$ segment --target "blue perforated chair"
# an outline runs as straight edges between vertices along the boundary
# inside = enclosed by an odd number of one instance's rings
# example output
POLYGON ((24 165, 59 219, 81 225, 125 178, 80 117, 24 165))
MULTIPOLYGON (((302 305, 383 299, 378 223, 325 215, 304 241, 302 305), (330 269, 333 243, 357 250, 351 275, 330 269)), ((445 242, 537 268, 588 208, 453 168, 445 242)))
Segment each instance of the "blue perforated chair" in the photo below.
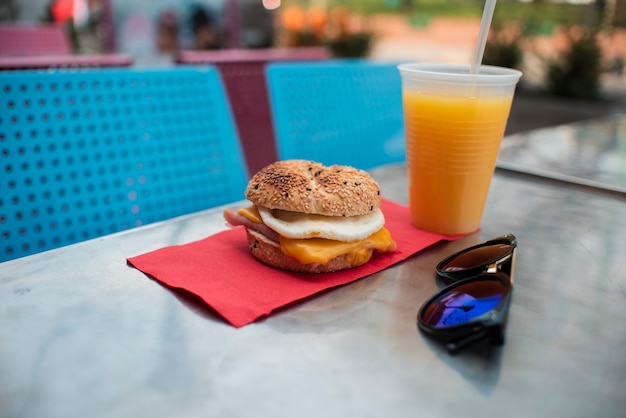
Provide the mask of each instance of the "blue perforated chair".
POLYGON ((362 60, 340 60, 318 63, 278 63, 269 65, 267 69, 267 79, 275 129, 279 159, 299 158, 315 160, 327 164, 345 164, 364 169, 406 160, 400 76, 396 64, 374 62, 362 60))
POLYGON ((187 68, 143 71, 130 69, 119 69, 46 72, 17 72, 0 74, 0 157, 2 174, 0 178, 0 262, 242 199, 247 175, 231 112, 217 71, 210 67, 203 70, 187 68))

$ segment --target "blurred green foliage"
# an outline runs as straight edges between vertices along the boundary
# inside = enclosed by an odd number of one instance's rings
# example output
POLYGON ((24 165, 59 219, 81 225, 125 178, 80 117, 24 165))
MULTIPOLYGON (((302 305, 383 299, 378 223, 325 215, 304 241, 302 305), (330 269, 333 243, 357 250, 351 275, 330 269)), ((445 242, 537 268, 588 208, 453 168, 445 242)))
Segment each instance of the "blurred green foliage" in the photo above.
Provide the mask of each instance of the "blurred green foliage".
POLYGON ((373 38, 371 33, 361 32, 350 34, 340 39, 330 39, 327 44, 331 51, 334 57, 353 58, 363 57, 367 56, 371 47, 373 38))
POLYGON ((521 44, 524 38, 524 31, 522 26, 518 25, 512 26, 507 22, 494 21, 492 25, 489 35, 488 41, 485 48, 483 59, 483 64, 521 69, 523 61, 523 52, 521 44))
POLYGON ((589 32, 581 36, 574 35, 570 31, 568 48, 559 56, 548 61, 545 83, 548 90, 553 94, 557 96, 584 99, 598 99, 601 85, 600 79, 601 75, 606 70, 603 58, 602 51, 595 36, 589 32))
MULTIPOLYGON (((475 17, 480 17, 484 4, 484 0, 328 0, 328 6, 344 5, 354 12, 365 14, 402 12, 409 15, 426 16, 475 17)), ((494 19, 523 21, 537 30, 542 31, 548 30, 553 24, 562 24, 567 25, 584 23, 587 16, 590 5, 582 5, 562 3, 555 3, 544 0, 536 0, 532 2, 521 2, 517 0, 499 0, 495 10, 494 19)), ((626 27, 626 0, 617 0, 615 16, 613 23, 615 27, 626 27)), ((292 0, 288 3, 308 4, 305 0, 292 0)))
MULTIPOLYGON (((605 60, 595 32, 600 29, 602 14, 598 6, 603 3, 579 4, 556 3, 549 0, 536 0, 529 2, 522 2, 518 0, 499 0, 496 7, 489 39, 486 48, 483 62, 487 64, 510 67, 519 69, 523 66, 524 48, 528 48, 528 41, 537 35, 552 35, 557 27, 571 31, 567 46, 561 53, 541 58, 545 67, 543 83, 545 88, 554 95, 573 98, 596 99, 600 96, 602 75, 610 67, 605 60), (516 25, 516 30, 510 31, 511 25, 516 25), (581 27, 585 34, 580 36, 581 27)), ((365 15, 384 13, 400 13, 406 16, 409 22, 416 27, 427 26, 432 17, 457 17, 480 18, 485 0, 328 0, 327 5, 331 7, 341 5, 348 7, 351 11, 365 15)), ((615 27, 626 27, 626 0, 617 0, 614 16, 609 24, 615 27)), ((307 0, 285 0, 301 4, 307 4, 307 0)), ((623 66, 623 61, 615 62, 616 66, 623 66)))

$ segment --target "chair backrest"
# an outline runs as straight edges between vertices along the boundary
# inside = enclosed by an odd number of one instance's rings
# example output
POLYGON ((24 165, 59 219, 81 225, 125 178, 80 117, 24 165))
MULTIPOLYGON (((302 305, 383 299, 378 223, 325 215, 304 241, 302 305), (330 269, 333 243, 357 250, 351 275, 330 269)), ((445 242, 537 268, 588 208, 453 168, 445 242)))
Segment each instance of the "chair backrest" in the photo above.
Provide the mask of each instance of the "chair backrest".
POLYGON ((268 86, 276 133, 278 154, 280 159, 309 159, 328 164, 345 164, 364 169, 405 160, 404 126, 402 105, 401 80, 396 64, 375 62, 363 60, 339 60, 320 63, 278 63, 269 65, 267 69, 268 86))
POLYGON ((172 68, 163 70, 99 69, 48 72, 27 71, 4 73, 0 78, 0 161, 0 261, 11 259, 243 199, 247 178, 240 146, 224 90, 217 69, 172 68))
POLYGON ((72 48, 68 37, 63 26, 51 24, 2 24, 0 27, 0 56, 8 55, 15 56, 52 55, 56 54, 63 55, 67 55, 72 53, 72 48))
POLYGON ((127 54, 90 54, 88 55, 48 55, 26 56, 0 56, 0 71, 35 69, 62 68, 95 67, 123 67, 130 66, 133 62, 133 57, 127 54))
POLYGON ((213 64, 217 66, 223 78, 238 128, 244 151, 249 174, 253 174, 268 164, 274 162, 277 158, 274 130, 269 104, 265 73, 265 68, 268 63, 280 61, 323 60, 330 58, 330 53, 324 48, 273 48, 269 49, 241 49, 217 51, 181 51, 175 60, 181 64, 213 64))
POLYGON ((282 48, 234 49, 216 50, 187 50, 179 51, 175 57, 176 62, 182 64, 207 64, 230 63, 255 62, 300 61, 309 61, 326 60, 331 58, 331 53, 327 48, 321 47, 300 47, 298 48, 282 48))

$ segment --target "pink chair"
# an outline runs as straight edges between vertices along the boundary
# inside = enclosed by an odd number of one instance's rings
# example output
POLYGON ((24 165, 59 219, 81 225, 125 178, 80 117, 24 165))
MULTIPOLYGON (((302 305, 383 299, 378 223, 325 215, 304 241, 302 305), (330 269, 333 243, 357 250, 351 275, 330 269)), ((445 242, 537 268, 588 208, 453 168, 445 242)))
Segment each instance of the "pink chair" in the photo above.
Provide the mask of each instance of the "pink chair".
POLYGON ((0 71, 5 70, 23 70, 32 69, 55 68, 92 67, 125 67, 130 66, 133 62, 132 56, 125 54, 97 54, 95 55, 49 55, 27 56, 0 56, 0 71))
POLYGON ((0 56, 24 56, 47 55, 68 55, 72 53, 71 43, 63 27, 51 24, 38 24, 34 25, 22 24, 2 24, 0 27, 0 56))
POLYGON ((12 24, 10 25, 0 25, 0 70, 18 70, 52 68, 83 67, 124 67, 133 64, 133 58, 126 54, 99 54, 77 55, 72 54, 71 44, 62 26, 47 24, 28 25, 12 24))
POLYGON ((257 49, 235 49, 213 50, 184 50, 179 52, 175 58, 176 62, 182 64, 214 64, 227 62, 228 63, 253 62, 296 61, 307 60, 323 60, 331 58, 331 54, 326 48, 320 47, 304 47, 302 48, 279 48, 257 49))
POLYGON ((277 160, 277 152, 265 74, 266 65, 271 62, 288 61, 312 61, 329 59, 331 55, 325 48, 306 48, 235 49, 210 51, 182 51, 177 54, 175 61, 180 64, 211 64, 216 66, 220 72, 225 85, 239 133, 243 148, 249 175, 254 174, 265 166, 277 160))

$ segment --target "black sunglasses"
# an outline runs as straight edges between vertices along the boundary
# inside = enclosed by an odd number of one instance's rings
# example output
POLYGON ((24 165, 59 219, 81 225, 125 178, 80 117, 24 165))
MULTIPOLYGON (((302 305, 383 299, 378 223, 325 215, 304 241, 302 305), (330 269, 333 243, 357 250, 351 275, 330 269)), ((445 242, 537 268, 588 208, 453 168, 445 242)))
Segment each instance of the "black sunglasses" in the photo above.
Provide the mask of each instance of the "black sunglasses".
POLYGON ((437 265, 436 270, 438 279, 451 283, 423 304, 418 313, 418 326, 423 332, 445 343, 449 352, 453 354, 479 341, 486 339, 493 345, 502 345, 504 341, 504 329, 511 299, 513 279, 513 273, 517 240, 513 234, 508 234, 457 252, 446 258, 437 265))

